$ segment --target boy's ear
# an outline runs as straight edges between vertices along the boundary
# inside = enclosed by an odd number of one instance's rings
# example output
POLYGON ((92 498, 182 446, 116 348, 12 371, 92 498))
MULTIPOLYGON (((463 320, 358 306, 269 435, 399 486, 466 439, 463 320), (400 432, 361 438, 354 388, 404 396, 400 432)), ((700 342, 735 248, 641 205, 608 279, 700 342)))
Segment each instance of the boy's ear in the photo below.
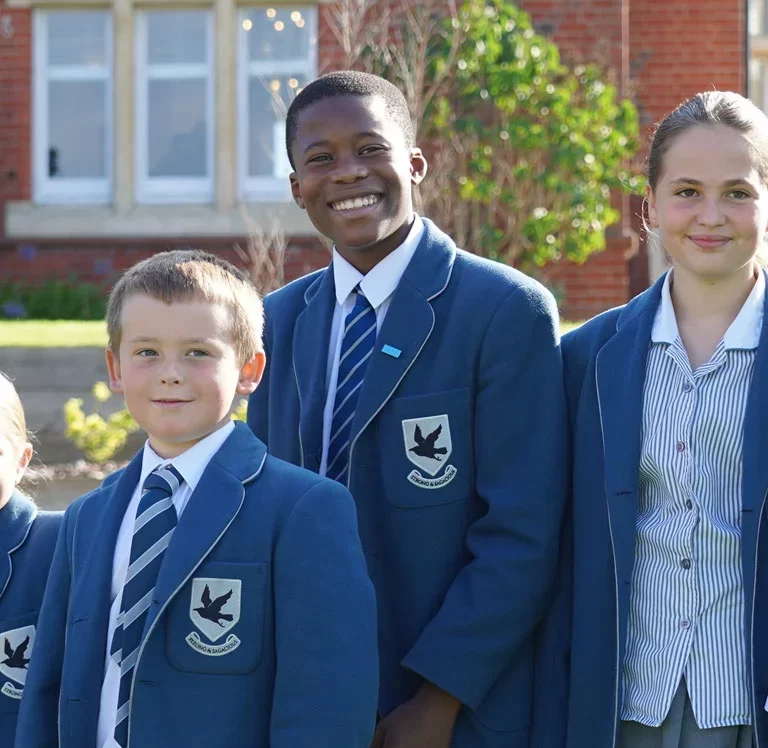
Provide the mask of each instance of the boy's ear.
POLYGON ((123 394, 123 389, 120 364, 118 356, 108 347, 105 352, 105 356, 109 379, 109 385, 112 392, 120 394, 123 394))
POLYGON ((428 169, 428 165, 425 157, 420 148, 415 147, 410 149, 410 164, 411 180, 414 185, 418 185, 425 177, 428 169))
POLYGON ((303 199, 301 195, 301 189, 296 173, 292 172, 289 176, 291 188, 291 192, 294 200, 301 209, 305 209, 305 205, 303 199))
POLYGON ((255 391, 263 375, 266 362, 266 356, 264 352, 260 351, 255 354, 252 358, 245 362, 241 368, 236 390, 239 395, 249 395, 255 391))

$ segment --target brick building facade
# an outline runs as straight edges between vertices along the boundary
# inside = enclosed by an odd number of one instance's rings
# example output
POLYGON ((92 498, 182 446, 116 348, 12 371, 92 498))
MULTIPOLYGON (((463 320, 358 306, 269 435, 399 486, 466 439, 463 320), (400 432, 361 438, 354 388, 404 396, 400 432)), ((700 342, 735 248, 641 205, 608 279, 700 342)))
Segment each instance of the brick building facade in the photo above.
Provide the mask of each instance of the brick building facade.
MULTIPOLYGON (((0 279, 38 281, 48 277, 108 278, 149 253, 176 246, 203 246, 235 257, 231 246, 243 238, 249 225, 281 219, 291 237, 285 273, 289 278, 328 262, 327 250, 317 245, 305 216, 291 206, 268 179, 260 178, 254 143, 245 143, 239 115, 233 115, 238 99, 251 80, 241 66, 258 72, 264 63, 249 51, 241 31, 267 18, 277 26, 316 24, 317 34, 306 59, 294 62, 303 77, 331 67, 339 52, 326 20, 327 4, 311 8, 277 0, 269 4, 240 4, 233 0, 208 0, 205 20, 190 17, 190 27, 209 34, 209 74, 196 60, 177 59, 165 67, 152 59, 152 29, 145 17, 152 9, 201 8, 200 2, 186 4, 179 0, 106 0, 72 4, 77 8, 101 8, 109 35, 98 63, 55 67, 56 55, 77 57, 78 51, 49 47, 41 58, 41 36, 48 28, 44 19, 68 9, 67 0, 0 0, 0 279), (175 75, 178 80, 207 82, 207 106, 217 114, 216 122, 207 121, 207 146, 211 153, 206 180, 181 180, 210 196, 169 206, 153 198, 153 189, 167 189, 167 183, 148 172, 134 149, 146 135, 136 123, 137 106, 163 107, 162 96, 152 99, 152 83, 175 75), (55 82, 69 83, 102 81, 111 119, 105 181, 109 189, 92 204, 56 195, 49 201, 44 190, 45 168, 53 169, 51 152, 40 154, 41 106, 53 107, 55 82), (35 80, 45 63, 50 66, 46 85, 35 80), (237 37, 228 38, 224 30, 237 28, 237 37), (249 166, 241 148, 251 148, 249 166), (132 97, 134 91, 145 91, 145 99, 132 97), (243 217, 242 200, 247 204, 248 220, 243 217)), ((719 88, 745 92, 747 71, 745 51, 747 16, 744 0, 521 0, 539 31, 555 39, 568 62, 599 60, 614 69, 621 94, 632 97, 639 108, 644 139, 654 123, 681 100, 699 90, 719 88)), ((546 270, 551 281, 564 289, 563 313, 571 319, 585 318, 626 300, 649 283, 648 257, 638 231, 639 200, 619 197, 623 223, 609 228, 606 250, 579 267, 565 261, 546 270)), ((280 75, 295 74, 277 66, 280 75)), ((46 126, 62 127, 51 118, 46 126)), ((283 77, 291 86, 298 79, 283 77)))

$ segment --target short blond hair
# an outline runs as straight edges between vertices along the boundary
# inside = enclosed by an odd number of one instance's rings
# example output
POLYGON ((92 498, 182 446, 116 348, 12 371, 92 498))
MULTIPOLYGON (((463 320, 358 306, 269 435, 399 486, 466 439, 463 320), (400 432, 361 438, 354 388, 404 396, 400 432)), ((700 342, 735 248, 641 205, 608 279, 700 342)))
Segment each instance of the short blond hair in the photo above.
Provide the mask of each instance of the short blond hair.
POLYGON ((6 374, 0 371, 0 418, 3 423, 0 427, 16 449, 22 449, 29 439, 23 407, 17 391, 13 383, 6 374))
POLYGON ((259 295, 247 274, 216 255, 199 250, 174 250, 157 254, 138 263, 125 272, 114 286, 109 296, 106 316, 109 347, 117 356, 119 349, 122 330, 122 312, 128 298, 137 294, 143 294, 167 304, 184 301, 200 300, 224 305, 231 313, 233 342, 240 364, 246 362, 263 349, 263 306, 259 295))

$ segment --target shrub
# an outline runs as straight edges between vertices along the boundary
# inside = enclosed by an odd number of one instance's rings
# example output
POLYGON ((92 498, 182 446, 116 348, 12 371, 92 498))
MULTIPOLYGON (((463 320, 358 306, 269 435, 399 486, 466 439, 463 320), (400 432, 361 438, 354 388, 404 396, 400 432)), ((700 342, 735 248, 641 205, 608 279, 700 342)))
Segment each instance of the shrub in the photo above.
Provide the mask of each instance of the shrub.
POLYGON ((104 318, 106 306, 106 290, 104 286, 73 281, 52 280, 38 285, 32 285, 24 283, 0 283, 0 318, 99 320, 104 318))
MULTIPOLYGON (((128 435, 138 430, 139 426, 125 408, 115 412, 105 418, 98 411, 87 414, 83 411, 83 400, 79 398, 71 398, 64 404, 64 416, 66 424, 66 437, 80 449, 89 462, 104 463, 112 459, 117 452, 125 446, 128 435)), ((108 386, 103 382, 97 382, 92 389, 92 396, 96 403, 106 402, 112 396, 108 386)))

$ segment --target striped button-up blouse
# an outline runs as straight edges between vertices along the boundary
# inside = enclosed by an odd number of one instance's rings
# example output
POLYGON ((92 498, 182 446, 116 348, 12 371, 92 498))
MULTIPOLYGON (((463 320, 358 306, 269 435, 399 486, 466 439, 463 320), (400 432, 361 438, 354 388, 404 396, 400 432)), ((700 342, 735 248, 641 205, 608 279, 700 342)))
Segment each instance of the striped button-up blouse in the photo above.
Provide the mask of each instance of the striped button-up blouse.
POLYGON ((665 719, 680 681, 684 677, 698 727, 702 728, 751 724, 744 631, 744 596, 740 553, 743 420, 762 323, 765 283, 761 272, 752 292, 706 364, 693 371, 680 338, 670 295, 670 272, 663 287, 661 303, 655 319, 646 370, 636 550, 631 589, 626 652, 623 669, 624 700, 620 718, 658 727, 665 719))

